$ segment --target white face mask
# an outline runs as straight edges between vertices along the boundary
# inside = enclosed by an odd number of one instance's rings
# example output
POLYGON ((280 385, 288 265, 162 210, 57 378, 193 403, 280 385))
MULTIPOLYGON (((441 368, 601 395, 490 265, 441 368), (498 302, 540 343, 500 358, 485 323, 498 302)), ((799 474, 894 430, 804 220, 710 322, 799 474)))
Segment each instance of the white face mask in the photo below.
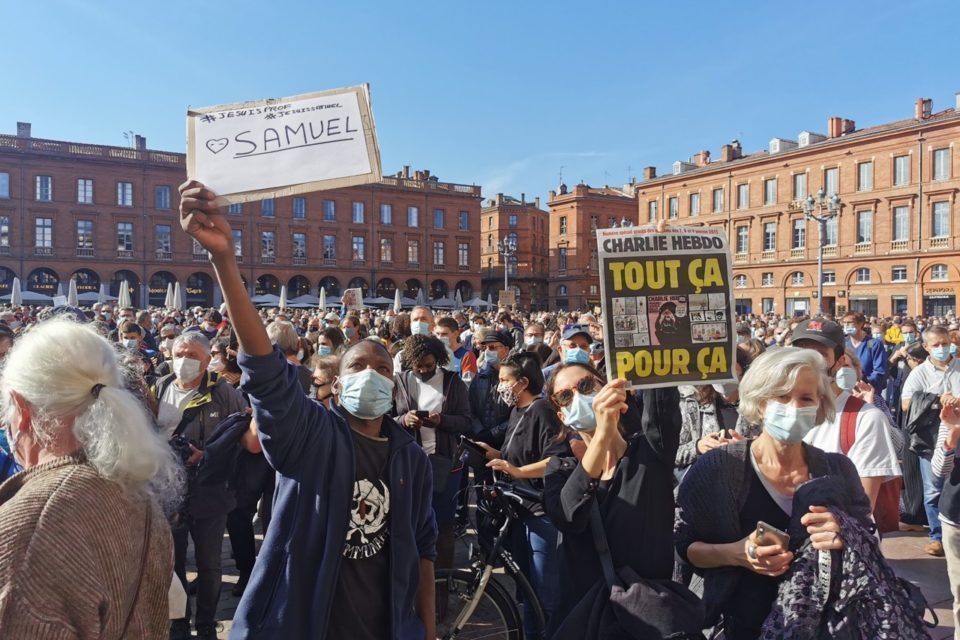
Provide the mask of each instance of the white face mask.
POLYGON ((178 380, 185 383, 193 382, 201 373, 201 365, 200 361, 192 358, 184 357, 182 358, 174 358, 173 363, 173 370, 178 380))
POLYGON ((841 367, 837 372, 835 376, 835 384, 841 389, 845 391, 851 391, 856 385, 857 381, 856 370, 852 367, 841 367))

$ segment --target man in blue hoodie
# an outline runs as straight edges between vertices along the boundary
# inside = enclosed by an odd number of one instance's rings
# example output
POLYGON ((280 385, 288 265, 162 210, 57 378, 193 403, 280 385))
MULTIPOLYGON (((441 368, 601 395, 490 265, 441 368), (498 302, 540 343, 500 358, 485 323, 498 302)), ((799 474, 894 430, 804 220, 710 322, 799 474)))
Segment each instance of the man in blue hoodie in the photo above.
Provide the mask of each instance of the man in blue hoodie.
POLYGON ((247 294, 234 255, 230 224, 214 203, 215 195, 194 180, 181 185, 181 227, 210 253, 240 347, 238 362, 243 371, 242 388, 250 396, 263 450, 278 476, 272 519, 247 588, 234 617, 230 638, 281 638, 422 640, 435 637, 434 569, 436 529, 432 508, 432 471, 422 448, 386 414, 392 409, 393 363, 384 346, 366 339, 348 349, 341 359, 339 375, 334 386, 341 406, 331 412, 302 393, 295 368, 272 344, 247 294))

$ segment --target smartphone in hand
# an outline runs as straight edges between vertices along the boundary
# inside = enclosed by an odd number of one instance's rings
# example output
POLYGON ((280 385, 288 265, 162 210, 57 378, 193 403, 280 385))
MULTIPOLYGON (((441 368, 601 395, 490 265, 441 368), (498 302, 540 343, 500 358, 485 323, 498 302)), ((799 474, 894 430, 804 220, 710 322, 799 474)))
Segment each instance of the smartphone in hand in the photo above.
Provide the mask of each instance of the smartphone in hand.
POLYGON ((760 546, 780 545, 784 550, 788 550, 790 546, 790 536, 785 532, 762 521, 758 521, 755 534, 756 543, 760 546))

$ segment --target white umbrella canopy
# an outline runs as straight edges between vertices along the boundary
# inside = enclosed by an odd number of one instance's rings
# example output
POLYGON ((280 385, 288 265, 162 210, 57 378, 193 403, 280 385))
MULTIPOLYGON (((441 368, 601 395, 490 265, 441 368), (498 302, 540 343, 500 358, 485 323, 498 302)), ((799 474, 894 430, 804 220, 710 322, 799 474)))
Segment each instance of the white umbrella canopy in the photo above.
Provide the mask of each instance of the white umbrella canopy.
POLYGON ((122 280, 120 291, 118 293, 118 301, 117 306, 121 308, 130 307, 132 306, 130 298, 129 285, 127 280, 122 280))
POLYGON ((79 306, 78 298, 78 294, 77 283, 75 278, 71 278, 67 298, 67 304, 74 307, 79 306))
POLYGON ((56 296, 64 296, 64 298, 66 294, 63 281, 58 282, 57 292, 56 296))
POLYGON ((174 290, 173 303, 172 308, 178 310, 183 310, 185 306, 179 281, 174 284, 174 290))
POLYGON ((492 293, 489 293, 487 299, 486 303, 488 307, 493 307, 494 305, 492 299, 492 293))
POLYGON ((325 287, 321 287, 320 289, 318 306, 322 311, 326 309, 327 304, 326 299, 326 292, 325 287))
POLYGON ((21 284, 19 278, 15 277, 13 280, 11 287, 10 299, 11 305, 16 306, 20 306, 23 304, 21 288, 21 284))
POLYGON ((95 301, 99 304, 105 304, 111 296, 109 295, 108 286, 106 283, 101 283, 100 288, 95 301))
POLYGON ((279 300, 279 308, 284 310, 287 306, 287 286, 282 284, 279 300))
POLYGON ((164 305, 165 308, 170 309, 174 307, 174 285, 172 282, 168 282, 167 292, 166 293, 164 305))
POLYGON ((402 309, 401 291, 398 287, 395 291, 394 303, 393 308, 396 313, 400 313, 402 309))
POLYGON ((428 301, 427 302, 427 297, 425 293, 422 288, 418 290, 416 301, 416 305, 426 306, 428 301))
POLYGON ((463 301, 461 292, 458 287, 455 294, 455 309, 463 309, 463 301))

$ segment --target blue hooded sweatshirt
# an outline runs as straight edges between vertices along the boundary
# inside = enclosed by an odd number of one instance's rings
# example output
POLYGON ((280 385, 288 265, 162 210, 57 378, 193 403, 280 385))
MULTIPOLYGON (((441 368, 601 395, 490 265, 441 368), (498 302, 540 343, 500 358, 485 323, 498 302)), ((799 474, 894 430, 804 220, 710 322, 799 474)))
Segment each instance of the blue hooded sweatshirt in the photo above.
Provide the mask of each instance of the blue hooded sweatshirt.
MULTIPOLYGON (((242 388, 250 397, 264 453, 278 473, 272 520, 246 589, 234 617, 230 639, 325 639, 346 538, 355 478, 355 460, 351 430, 345 419, 304 395, 296 370, 275 347, 273 354, 262 356, 239 355, 238 362, 243 372, 242 388)), ((389 417, 383 417, 383 429, 389 440, 388 474, 391 505, 389 528, 390 578, 391 630, 390 640, 422 640, 425 630, 416 612, 420 559, 434 560, 437 533, 432 508, 432 471, 423 449, 389 417)))

